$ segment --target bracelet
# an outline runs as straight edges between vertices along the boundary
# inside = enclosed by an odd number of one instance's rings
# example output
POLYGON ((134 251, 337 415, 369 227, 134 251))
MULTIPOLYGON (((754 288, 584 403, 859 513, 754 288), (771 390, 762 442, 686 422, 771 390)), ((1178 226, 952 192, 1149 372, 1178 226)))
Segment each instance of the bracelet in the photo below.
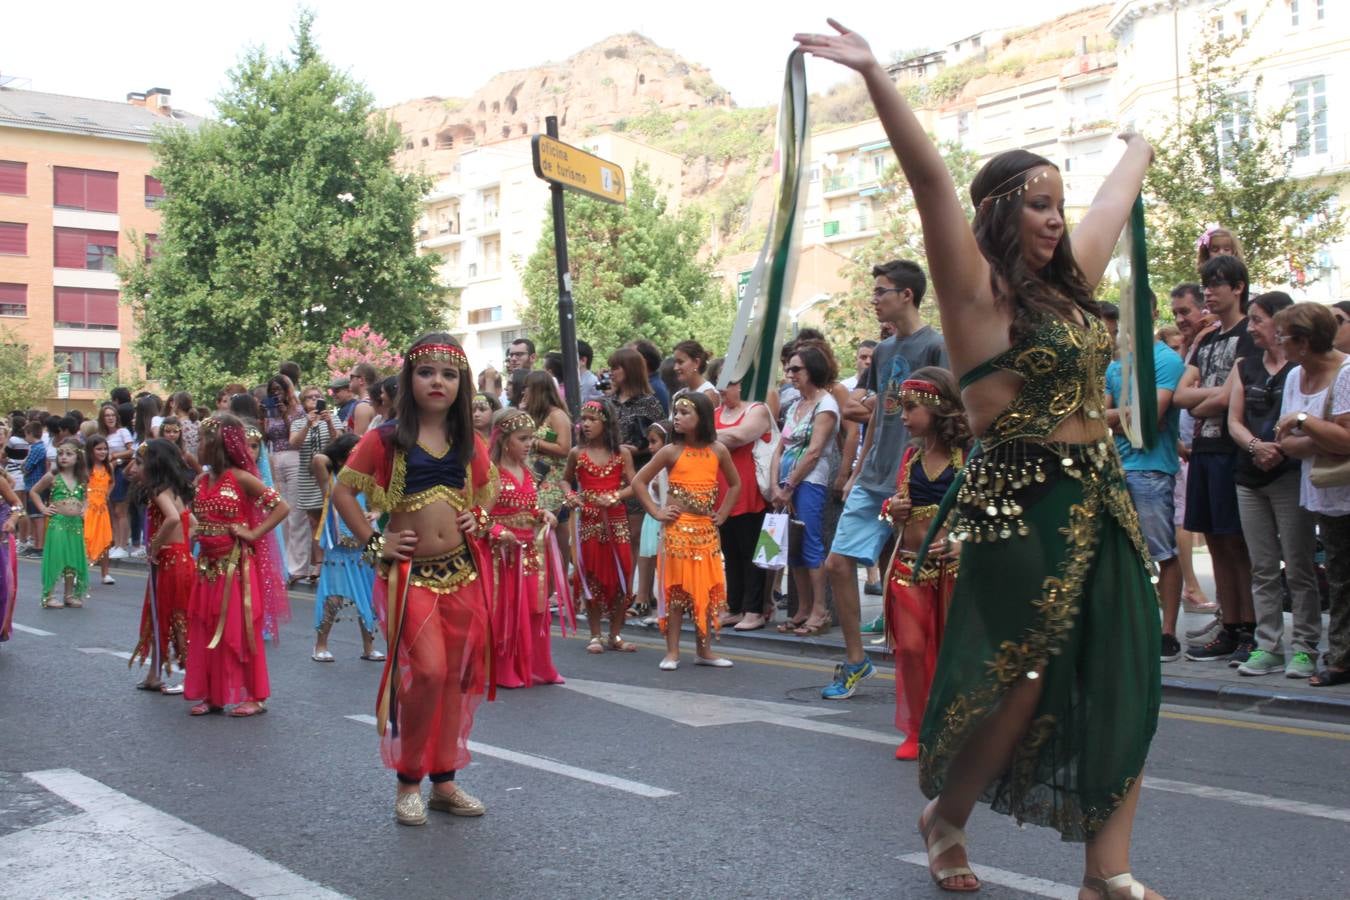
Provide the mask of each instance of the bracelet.
POLYGON ((475 506, 469 511, 476 523, 478 533, 483 535, 487 533, 491 523, 491 518, 485 509, 480 506, 475 506))
POLYGON ((1248 444, 1246 449, 1249 454, 1254 456, 1255 452, 1255 446, 1258 441, 1257 437, 1252 437, 1248 444))
POLYGON ((381 531, 374 531, 367 541, 362 553, 362 559, 372 566, 376 566, 382 558, 385 547, 385 537, 381 531))
POLYGON ((506 530, 501 524, 494 524, 489 531, 489 536, 495 541, 499 541, 506 530))

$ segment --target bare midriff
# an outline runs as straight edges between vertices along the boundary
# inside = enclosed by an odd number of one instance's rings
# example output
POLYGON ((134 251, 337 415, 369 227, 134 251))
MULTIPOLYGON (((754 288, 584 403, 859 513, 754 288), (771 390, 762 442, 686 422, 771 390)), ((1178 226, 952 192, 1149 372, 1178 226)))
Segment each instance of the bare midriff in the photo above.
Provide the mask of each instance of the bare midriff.
POLYGON ((418 558, 433 557, 443 555, 459 548, 465 541, 458 524, 458 514, 451 504, 442 500, 437 500, 417 510, 391 513, 387 529, 394 531, 414 531, 419 538, 413 555, 418 558))

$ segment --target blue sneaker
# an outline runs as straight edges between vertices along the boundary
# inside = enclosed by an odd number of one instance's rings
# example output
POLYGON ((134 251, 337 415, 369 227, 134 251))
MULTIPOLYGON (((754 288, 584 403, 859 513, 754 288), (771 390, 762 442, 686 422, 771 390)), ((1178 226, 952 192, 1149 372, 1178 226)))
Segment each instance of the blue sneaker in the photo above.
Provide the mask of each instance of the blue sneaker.
POLYGON ((875 669, 869 658, 865 658, 861 663, 855 664, 844 663, 836 665, 834 681, 822 689, 821 695, 823 699, 832 700, 840 700, 847 699, 853 696, 858 686, 862 681, 875 675, 875 669))

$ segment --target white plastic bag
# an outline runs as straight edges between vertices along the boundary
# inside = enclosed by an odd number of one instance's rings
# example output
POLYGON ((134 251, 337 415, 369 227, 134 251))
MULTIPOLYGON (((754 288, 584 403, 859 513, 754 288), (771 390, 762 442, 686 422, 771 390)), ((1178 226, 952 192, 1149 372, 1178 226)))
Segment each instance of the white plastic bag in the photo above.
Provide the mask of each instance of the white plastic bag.
POLYGON ((765 514, 763 524, 758 538, 753 557, 753 563, 758 567, 769 570, 781 570, 787 567, 789 516, 786 512, 771 512, 765 514))

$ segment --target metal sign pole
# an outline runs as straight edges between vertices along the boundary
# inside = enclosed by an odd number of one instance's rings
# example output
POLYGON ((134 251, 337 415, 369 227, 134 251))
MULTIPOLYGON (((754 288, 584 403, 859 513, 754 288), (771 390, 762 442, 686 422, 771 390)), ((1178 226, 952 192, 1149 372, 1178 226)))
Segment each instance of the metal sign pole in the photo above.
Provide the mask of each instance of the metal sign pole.
MULTIPOLYGON (((558 308, 560 341, 563 358, 564 380, 567 405, 574 423, 578 420, 580 412, 580 399, 579 366, 572 285, 568 262, 563 185, 551 181, 552 208, 559 294, 558 308)), ((549 116, 545 119, 547 136, 558 139, 558 121, 556 116, 549 116)))

